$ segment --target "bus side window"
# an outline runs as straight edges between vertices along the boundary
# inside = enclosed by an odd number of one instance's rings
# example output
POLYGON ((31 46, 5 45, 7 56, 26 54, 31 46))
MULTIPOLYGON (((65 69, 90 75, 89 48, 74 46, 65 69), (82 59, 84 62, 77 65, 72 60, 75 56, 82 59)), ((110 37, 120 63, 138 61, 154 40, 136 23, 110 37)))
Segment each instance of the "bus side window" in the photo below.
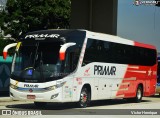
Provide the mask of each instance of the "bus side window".
POLYGON ((92 39, 88 39, 86 48, 84 57, 82 66, 84 66, 90 63, 95 62, 96 62, 96 59, 98 55, 97 56, 98 52, 98 48, 99 48, 97 45, 97 40, 92 39))

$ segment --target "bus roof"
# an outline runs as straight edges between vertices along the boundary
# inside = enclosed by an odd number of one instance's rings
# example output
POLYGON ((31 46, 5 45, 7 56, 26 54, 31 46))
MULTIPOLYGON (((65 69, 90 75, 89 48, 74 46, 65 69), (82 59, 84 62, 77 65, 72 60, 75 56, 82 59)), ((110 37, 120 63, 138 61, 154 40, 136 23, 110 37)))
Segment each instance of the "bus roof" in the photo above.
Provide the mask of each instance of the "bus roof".
POLYGON ((23 41, 21 42, 28 40, 40 40, 38 41, 42 40, 40 41, 47 39, 51 40, 55 39, 54 40, 64 36, 75 35, 79 35, 83 34, 81 35, 86 36, 86 32, 84 31, 79 30, 75 30, 59 29, 50 29, 48 30, 41 30, 30 32, 29 32, 26 34, 20 37, 20 41, 23 41))
POLYGON ((21 42, 22 41, 27 38, 35 38, 37 37, 44 38, 42 37, 46 38, 50 38, 57 37, 58 35, 58 33, 66 35, 66 34, 75 33, 76 33, 76 34, 81 32, 82 34, 82 31, 87 38, 92 38, 96 39, 103 40, 111 42, 120 43, 128 45, 131 45, 141 47, 153 49, 156 49, 156 47, 152 45, 141 43, 131 40, 130 40, 116 36, 108 34, 100 33, 92 32, 87 30, 81 29, 50 29, 48 30, 42 30, 30 32, 26 34, 21 37, 20 38, 21 42))
POLYGON ((131 45, 141 47, 153 49, 156 49, 156 47, 152 45, 138 42, 131 40, 119 37, 120 36, 109 35, 111 34, 97 33, 85 30, 87 31, 89 36, 93 38, 100 38, 102 40, 106 40, 111 42, 120 43, 128 45, 131 45))

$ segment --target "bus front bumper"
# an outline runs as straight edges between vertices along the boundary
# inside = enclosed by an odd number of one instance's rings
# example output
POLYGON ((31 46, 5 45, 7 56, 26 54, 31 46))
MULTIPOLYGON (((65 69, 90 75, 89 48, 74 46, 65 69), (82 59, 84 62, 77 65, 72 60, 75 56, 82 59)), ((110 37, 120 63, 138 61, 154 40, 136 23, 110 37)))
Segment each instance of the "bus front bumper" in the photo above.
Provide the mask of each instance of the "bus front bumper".
POLYGON ((24 92, 16 90, 12 88, 10 88, 10 97, 14 100, 18 100, 31 101, 46 102, 63 102, 62 99, 62 94, 59 93, 62 93, 60 88, 56 90, 45 92, 38 93, 30 92, 24 92))

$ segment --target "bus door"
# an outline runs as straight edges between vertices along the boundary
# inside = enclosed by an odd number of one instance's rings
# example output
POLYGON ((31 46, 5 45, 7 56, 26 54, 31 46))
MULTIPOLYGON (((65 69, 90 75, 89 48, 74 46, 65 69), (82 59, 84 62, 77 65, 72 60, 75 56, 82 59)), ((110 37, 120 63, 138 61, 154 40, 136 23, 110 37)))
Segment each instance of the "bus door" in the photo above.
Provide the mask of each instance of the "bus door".
MULTIPOLYGON (((64 69, 65 67, 64 72, 67 74, 69 74, 76 70, 77 62, 78 62, 79 54, 77 52, 79 51, 76 51, 80 49, 76 48, 72 48, 70 47, 66 54, 66 58, 64 64, 65 65, 64 69)), ((71 101, 77 98, 77 87, 79 83, 76 82, 80 81, 80 78, 75 77, 75 75, 70 76, 72 75, 69 76, 67 80, 68 80, 68 84, 69 85, 65 86, 64 91, 64 95, 65 99, 70 101, 71 99, 71 101)))
POLYGON ((146 76, 145 78, 147 79, 143 82, 145 82, 145 92, 150 95, 153 95, 154 94, 156 89, 155 90, 156 84, 157 82, 155 81, 157 81, 154 76, 153 73, 155 72, 153 71, 151 69, 147 71, 146 76))
POLYGON ((155 79, 151 77, 150 80, 150 91, 149 89, 150 93, 150 94, 154 94, 156 90, 155 88, 156 84, 156 79, 155 79))
POLYGON ((155 74, 154 76, 155 71, 150 69, 151 70, 149 70, 147 75, 150 81, 150 88, 149 86, 150 89, 149 91, 151 96, 152 95, 156 92, 156 90, 157 79, 155 79, 155 74))

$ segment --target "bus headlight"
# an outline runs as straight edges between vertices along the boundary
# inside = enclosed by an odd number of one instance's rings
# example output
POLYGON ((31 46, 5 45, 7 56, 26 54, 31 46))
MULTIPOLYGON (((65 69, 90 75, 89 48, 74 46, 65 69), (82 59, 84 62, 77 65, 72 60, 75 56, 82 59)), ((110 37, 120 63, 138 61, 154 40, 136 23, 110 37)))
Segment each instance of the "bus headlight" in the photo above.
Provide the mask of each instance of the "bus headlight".
POLYGON ((52 86, 51 86, 46 89, 50 90, 55 90, 56 89, 56 85, 52 86))
POLYGON ((48 86, 47 90, 54 90, 63 86, 66 82, 63 82, 49 87, 48 86))
POLYGON ((18 87, 12 84, 10 84, 10 87, 14 89, 17 89, 18 87))

